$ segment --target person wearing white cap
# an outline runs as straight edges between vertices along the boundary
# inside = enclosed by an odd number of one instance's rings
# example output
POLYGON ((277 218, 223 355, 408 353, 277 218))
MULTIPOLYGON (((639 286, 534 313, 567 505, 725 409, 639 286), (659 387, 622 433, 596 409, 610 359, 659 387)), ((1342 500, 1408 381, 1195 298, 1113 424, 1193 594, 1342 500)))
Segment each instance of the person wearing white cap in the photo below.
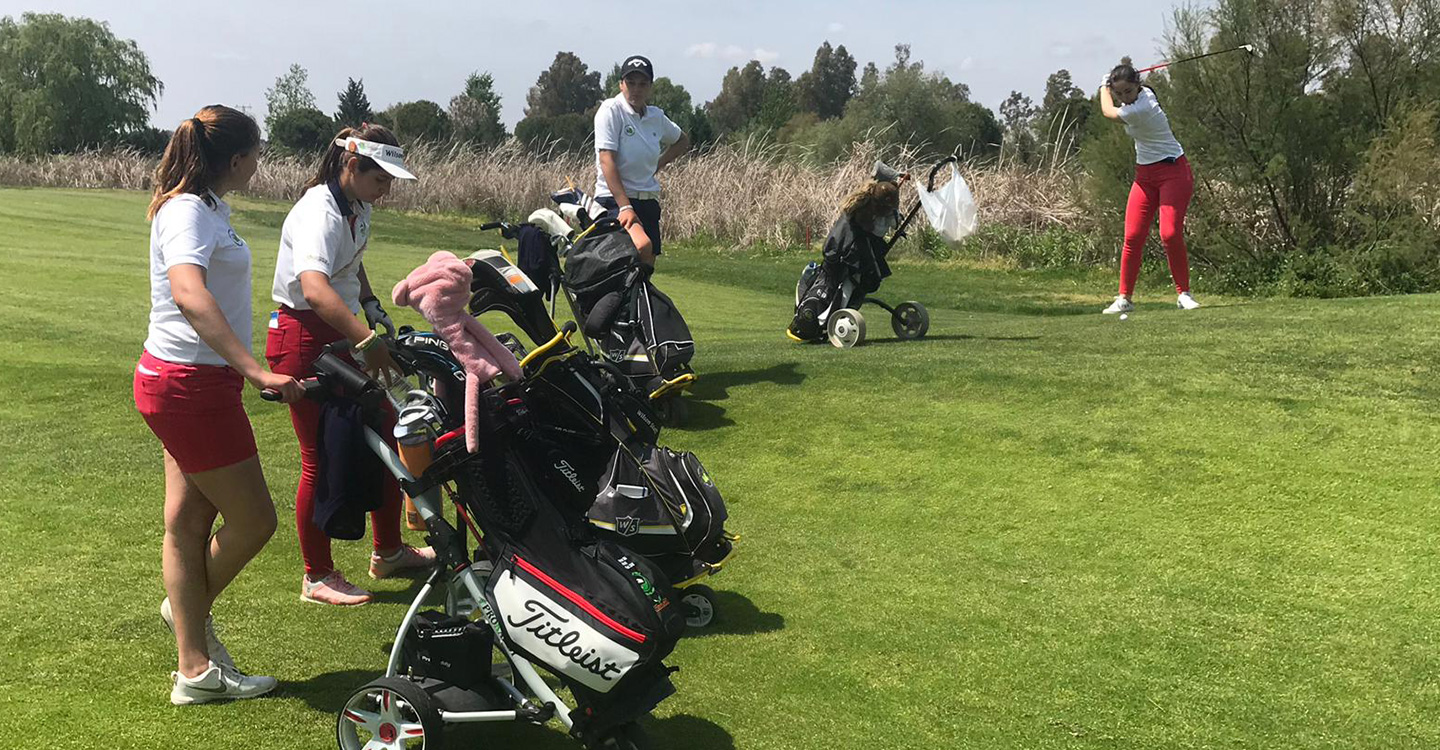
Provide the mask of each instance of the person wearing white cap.
MULTIPOLYGON (((394 333, 393 325, 371 289, 363 263, 371 231, 372 204, 387 195, 395 179, 415 179, 404 163, 404 152, 394 135, 382 126, 366 124, 357 129, 343 129, 322 158, 317 174, 284 220, 272 294, 280 308, 271 315, 266 352, 272 371, 300 378, 313 376, 312 364, 327 344, 347 338, 352 349, 363 353, 366 368, 381 378, 396 368, 384 344, 378 340, 377 326, 394 333), (366 323, 355 316, 363 310, 366 323)), ((300 598, 311 602, 339 605, 359 605, 372 600, 372 594, 348 582, 332 561, 329 537, 313 522, 319 464, 320 404, 305 399, 289 404, 301 455, 301 475, 296 497, 296 523, 305 570, 300 598)), ((370 562, 370 577, 383 578, 403 568, 426 567, 434 561, 434 551, 404 546, 399 530, 402 500, 397 482, 387 474, 380 508, 370 514, 374 549, 370 562)))
MULTIPOLYGON (((650 240, 654 257, 661 252, 660 224, 661 212, 659 200, 661 186, 656 174, 672 161, 687 152, 692 147, 688 135, 659 108, 648 104, 654 79, 652 65, 646 57, 636 55, 626 59, 621 66, 620 94, 602 103, 594 118, 597 175, 596 198, 628 229, 638 221, 650 240)), ((654 258, 642 254, 642 259, 653 265, 654 258)))

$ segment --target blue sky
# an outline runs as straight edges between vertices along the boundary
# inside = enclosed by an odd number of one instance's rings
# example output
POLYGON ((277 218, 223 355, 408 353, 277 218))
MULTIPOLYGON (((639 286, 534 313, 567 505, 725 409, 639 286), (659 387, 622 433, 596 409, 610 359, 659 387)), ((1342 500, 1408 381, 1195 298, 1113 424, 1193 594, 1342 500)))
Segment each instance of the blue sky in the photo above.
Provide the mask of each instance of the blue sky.
POLYGON ((1046 75, 1067 67, 1081 86, 1090 90, 1123 53, 1140 62, 1155 60, 1172 11, 1168 2, 1020 0, 1005 3, 908 1, 892 2, 708 2, 616 4, 610 13, 604 3, 460 2, 454 0, 322 3, 268 0, 226 3, 209 0, 21 0, 0 0, 0 16, 33 11, 80 15, 108 22, 117 35, 137 42, 166 88, 153 121, 167 129, 210 102, 247 107, 263 121, 265 91, 293 62, 306 66, 320 109, 332 113, 347 76, 362 79, 373 108, 423 97, 447 106, 472 70, 494 74, 509 127, 522 116, 526 91, 559 50, 573 51, 593 69, 605 70, 631 53, 648 54, 660 74, 684 85, 698 103, 714 98, 726 70, 754 58, 797 74, 808 68, 821 41, 845 45, 860 63, 889 64, 896 42, 910 43, 913 57, 971 87, 974 99, 994 109, 1014 89, 1039 99, 1046 75))

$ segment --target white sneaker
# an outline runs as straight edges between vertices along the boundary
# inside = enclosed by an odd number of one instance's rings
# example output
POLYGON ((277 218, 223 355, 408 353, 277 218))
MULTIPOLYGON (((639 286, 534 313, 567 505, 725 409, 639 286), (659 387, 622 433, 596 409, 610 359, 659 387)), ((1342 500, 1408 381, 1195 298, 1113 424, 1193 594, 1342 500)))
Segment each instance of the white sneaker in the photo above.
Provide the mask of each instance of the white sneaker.
POLYGON ((1101 312, 1104 314, 1115 314, 1132 312, 1134 308, 1133 302, 1123 296, 1117 296, 1110 306, 1106 308, 1101 312))
MULTIPOLYGON (((212 616, 207 615, 205 622, 205 635, 208 655, 213 663, 235 669, 236 667, 233 659, 224 645, 216 635, 212 616)), ((175 630, 170 601, 167 596, 160 605, 160 616, 167 627, 173 635, 175 630)))
POLYGON ((1178 295, 1177 305, 1180 309, 1189 310, 1197 309, 1201 306, 1199 302, 1193 299, 1189 292, 1183 292, 1178 295))
POLYGON ((265 676, 247 676, 228 666, 218 665, 212 660, 208 669, 194 678, 186 678, 178 672, 172 672, 173 685, 170 702, 175 705, 185 705, 209 702, 219 700, 252 698, 271 692, 278 684, 276 678, 265 676))

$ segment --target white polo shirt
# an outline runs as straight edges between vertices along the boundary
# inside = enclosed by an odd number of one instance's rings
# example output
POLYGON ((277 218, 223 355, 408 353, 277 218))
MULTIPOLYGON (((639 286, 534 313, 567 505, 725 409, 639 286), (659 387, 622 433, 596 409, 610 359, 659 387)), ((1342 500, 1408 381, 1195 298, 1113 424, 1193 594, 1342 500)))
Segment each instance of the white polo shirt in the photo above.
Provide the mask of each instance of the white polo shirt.
POLYGON ((150 267, 152 305, 145 348, 151 355, 165 361, 184 364, 227 365, 225 359, 203 341, 176 305, 167 271, 178 265, 195 265, 205 270, 205 284, 235 335, 248 347, 252 337, 251 250, 230 225, 230 207, 208 190, 206 195, 181 194, 167 200, 154 217, 151 228, 150 267))
POLYGON ((660 108, 650 105, 642 116, 631 107, 622 93, 602 103, 594 118, 597 178, 596 185, 596 197, 612 196, 599 162, 599 150, 615 151, 617 166, 625 192, 632 199, 638 192, 659 192, 661 188, 656 172, 660 156, 665 149, 679 140, 683 131, 660 108))
POLYGON ((272 292, 273 301, 296 310, 310 310, 300 285, 300 273, 317 270, 329 278, 330 284, 354 314, 360 310, 360 289, 359 271, 370 233, 371 206, 357 201, 352 203, 346 199, 336 181, 309 188, 289 213, 283 224, 272 292))
POLYGON ((1118 115, 1126 126, 1126 131, 1135 141, 1137 164, 1143 165, 1152 164, 1170 158, 1177 159, 1185 154, 1183 149, 1172 133, 1168 119, 1153 91, 1147 87, 1142 87, 1139 95, 1134 103, 1118 108, 1118 115))

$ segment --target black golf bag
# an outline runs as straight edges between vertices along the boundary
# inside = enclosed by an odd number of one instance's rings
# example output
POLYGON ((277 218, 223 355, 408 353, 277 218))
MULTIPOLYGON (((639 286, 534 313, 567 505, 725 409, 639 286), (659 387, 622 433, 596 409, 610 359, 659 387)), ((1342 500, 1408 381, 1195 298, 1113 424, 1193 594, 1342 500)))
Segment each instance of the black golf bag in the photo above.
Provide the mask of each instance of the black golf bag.
POLYGON ((723 528, 728 515, 724 501, 707 472, 693 453, 677 452, 665 447, 646 447, 636 453, 623 444, 615 451, 600 482, 600 493, 586 515, 591 523, 612 538, 654 560, 674 582, 682 583, 707 574, 709 567, 721 564, 732 552, 731 538, 723 528))
MULTIPOLYGON (((575 297, 585 335, 596 341, 603 355, 651 391, 660 384, 645 382, 656 376, 661 382, 670 381, 688 372, 695 345, 685 320, 669 297, 655 287, 649 280, 650 269, 642 263, 627 232, 618 231, 618 223, 608 231, 593 233, 574 245, 567 254, 563 283, 575 297)), ((597 232, 606 228, 603 220, 597 232)))
POLYGON ((847 216, 842 215, 831 228, 822 251, 822 259, 820 263, 811 262, 804 269, 797 284, 795 313, 787 330, 793 337, 806 341, 822 341, 825 337, 825 327, 829 314, 841 308, 858 308, 868 294, 878 291, 881 281, 892 273, 885 258, 890 248, 887 242, 858 225, 847 216))
MULTIPOLYGON (((487 391, 482 447, 460 466, 455 480, 459 497, 482 530, 495 567, 484 593, 509 647, 558 675, 586 710, 576 726, 591 734, 638 719, 674 691, 664 661, 684 631, 684 616, 669 580, 659 567, 635 551, 596 535, 583 518, 581 491, 557 492, 571 472, 549 451, 542 452, 518 382, 487 391)), ((555 445, 574 455, 585 448, 555 445)))

